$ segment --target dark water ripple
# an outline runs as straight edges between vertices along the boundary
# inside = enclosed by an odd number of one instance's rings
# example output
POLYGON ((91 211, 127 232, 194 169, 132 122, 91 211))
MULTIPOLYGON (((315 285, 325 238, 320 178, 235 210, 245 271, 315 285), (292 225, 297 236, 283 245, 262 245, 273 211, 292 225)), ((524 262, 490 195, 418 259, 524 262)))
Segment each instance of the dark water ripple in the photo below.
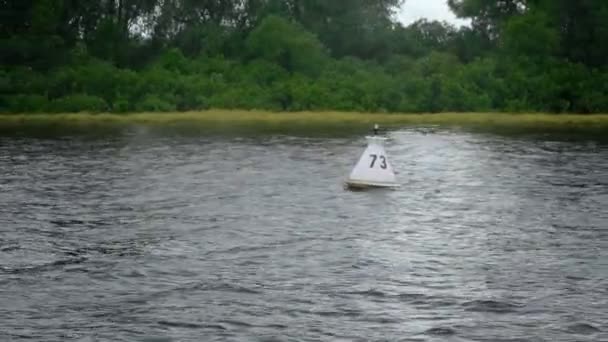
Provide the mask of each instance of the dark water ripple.
POLYGON ((608 341, 608 146, 592 142, 571 142, 507 138, 451 132, 424 134, 412 131, 393 132, 387 147, 403 187, 397 191, 345 192, 340 184, 363 148, 361 138, 330 139, 282 137, 237 138, 160 136, 143 132, 105 137, 0 138, 0 341, 532 341, 608 341))

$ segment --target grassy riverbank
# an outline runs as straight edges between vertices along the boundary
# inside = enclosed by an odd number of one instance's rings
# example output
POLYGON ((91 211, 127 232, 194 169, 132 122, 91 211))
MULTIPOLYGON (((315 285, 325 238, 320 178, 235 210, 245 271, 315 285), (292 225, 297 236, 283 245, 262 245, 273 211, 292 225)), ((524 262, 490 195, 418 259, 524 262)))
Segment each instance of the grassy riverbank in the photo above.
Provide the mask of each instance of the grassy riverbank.
POLYGON ((153 128, 189 130, 204 132, 261 132, 287 133, 302 132, 350 132, 367 131, 375 122, 387 128, 422 127, 458 128, 479 131, 511 133, 564 133, 587 134, 597 136, 608 135, 608 114, 584 115, 558 114, 456 113, 424 114, 386 114, 323 112, 304 112, 282 113, 258 111, 237 111, 211 110, 201 112, 167 113, 101 114, 78 113, 66 114, 22 114, 0 115, 0 131, 7 132, 32 129, 75 130, 86 130, 124 128, 138 126, 153 128))

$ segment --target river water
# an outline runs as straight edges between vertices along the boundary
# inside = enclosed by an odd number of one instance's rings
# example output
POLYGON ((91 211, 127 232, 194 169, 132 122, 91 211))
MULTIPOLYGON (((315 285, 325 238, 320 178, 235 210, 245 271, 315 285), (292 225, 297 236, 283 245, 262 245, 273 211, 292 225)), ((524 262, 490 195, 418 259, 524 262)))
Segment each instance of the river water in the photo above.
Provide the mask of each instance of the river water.
POLYGON ((350 192, 343 189, 342 182, 366 145, 362 135, 338 138, 273 136, 243 137, 211 137, 133 132, 99 137, 67 136, 50 138, 0 137, 0 341, 608 341, 608 145, 591 141, 557 141, 445 131, 400 130, 390 133, 386 148, 402 188, 392 191, 350 192))

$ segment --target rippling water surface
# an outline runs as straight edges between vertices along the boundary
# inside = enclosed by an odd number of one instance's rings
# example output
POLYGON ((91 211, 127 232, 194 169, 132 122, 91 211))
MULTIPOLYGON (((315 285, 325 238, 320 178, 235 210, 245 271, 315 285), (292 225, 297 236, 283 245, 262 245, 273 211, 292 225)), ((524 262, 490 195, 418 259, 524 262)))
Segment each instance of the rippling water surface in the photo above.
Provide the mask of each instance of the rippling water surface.
POLYGON ((0 341, 562 341, 608 341, 608 146, 591 142, 561 142, 450 132, 424 133, 406 130, 391 133, 386 147, 402 187, 395 191, 349 192, 342 189, 342 182, 364 147, 362 136, 336 139, 291 137, 220 138, 134 133, 106 137, 0 138, 0 341))

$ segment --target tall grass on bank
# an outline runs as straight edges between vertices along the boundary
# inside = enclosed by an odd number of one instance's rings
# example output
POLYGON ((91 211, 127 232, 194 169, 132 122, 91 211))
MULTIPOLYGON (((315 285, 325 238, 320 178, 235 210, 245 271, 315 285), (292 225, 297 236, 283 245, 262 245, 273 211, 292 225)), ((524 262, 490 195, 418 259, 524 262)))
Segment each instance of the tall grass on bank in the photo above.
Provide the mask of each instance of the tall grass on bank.
POLYGON ((206 132, 242 132, 257 133, 272 132, 276 133, 349 132, 368 130, 375 123, 393 129, 404 127, 424 127, 459 128, 480 131, 512 133, 569 133, 599 135, 608 135, 608 114, 585 115, 567 114, 546 114, 468 113, 412 114, 386 114, 327 112, 297 112, 281 113, 277 112, 209 110, 200 112, 166 113, 100 114, 79 113, 63 114, 22 114, 0 115, 0 131, 5 132, 32 129, 73 129, 88 130, 121 128, 137 126, 206 132))

